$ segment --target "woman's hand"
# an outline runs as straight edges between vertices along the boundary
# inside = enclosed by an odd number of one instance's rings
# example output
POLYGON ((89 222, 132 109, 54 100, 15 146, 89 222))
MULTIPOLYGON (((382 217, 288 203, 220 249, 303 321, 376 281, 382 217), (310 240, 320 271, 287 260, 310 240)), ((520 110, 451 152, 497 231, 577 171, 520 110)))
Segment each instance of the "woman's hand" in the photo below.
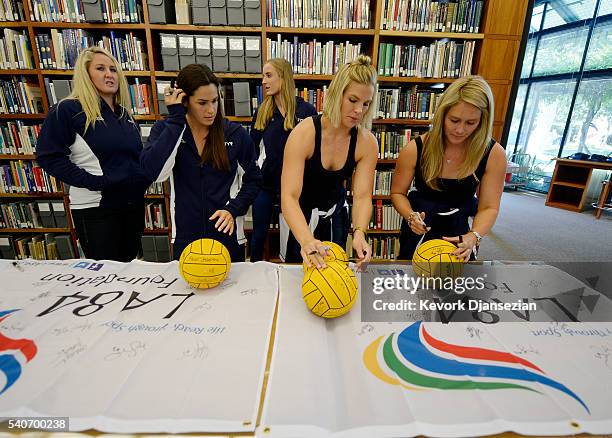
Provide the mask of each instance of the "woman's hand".
POLYGON ((460 260, 460 261, 465 262, 469 261, 471 254, 476 246, 477 246, 478 240, 474 234, 469 232, 461 236, 451 237, 443 237, 443 239, 454 244, 458 247, 452 254, 460 260))
POLYGON ((183 99, 186 95, 182 89, 178 88, 173 89, 167 86, 164 91, 164 101, 167 107, 168 106, 182 103, 183 99))
POLYGON ((213 221, 216 217, 217 220, 215 224, 215 228, 219 231, 230 235, 234 232, 234 219, 232 215, 226 210, 218 210, 208 219, 213 221))
POLYGON ((427 227, 424 221, 425 217, 425 212, 413 212, 407 218, 409 227, 414 233, 418 235, 422 235, 431 230, 431 227, 427 227))
POLYGON ((300 252, 304 262, 309 269, 313 265, 319 269, 326 268, 325 258, 328 254, 328 247, 319 240, 313 238, 313 239, 307 242, 301 246, 301 250, 300 252))
POLYGON ((371 248, 365 237, 365 234, 360 230, 355 230, 353 237, 353 243, 352 241, 353 248, 358 259, 356 262, 357 271, 362 271, 367 265, 371 259, 371 248))

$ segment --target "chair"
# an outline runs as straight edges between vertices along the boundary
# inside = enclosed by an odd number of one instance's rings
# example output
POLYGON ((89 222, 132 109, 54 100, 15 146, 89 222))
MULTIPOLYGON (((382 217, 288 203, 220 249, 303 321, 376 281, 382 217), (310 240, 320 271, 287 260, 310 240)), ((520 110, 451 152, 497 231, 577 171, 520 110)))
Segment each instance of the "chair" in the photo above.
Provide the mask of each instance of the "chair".
POLYGON ((612 174, 611 172, 609 179, 602 182, 602 187, 600 195, 598 201, 596 205, 594 205, 595 209, 595 218, 599 219, 601 215, 604 210, 612 210, 612 204, 610 199, 610 195, 612 184, 612 174))
POLYGON ((508 160, 505 187, 512 187, 517 191, 519 186, 523 186, 527 185, 530 171, 535 157, 533 157, 529 154, 525 153, 517 153, 511 155, 508 160))

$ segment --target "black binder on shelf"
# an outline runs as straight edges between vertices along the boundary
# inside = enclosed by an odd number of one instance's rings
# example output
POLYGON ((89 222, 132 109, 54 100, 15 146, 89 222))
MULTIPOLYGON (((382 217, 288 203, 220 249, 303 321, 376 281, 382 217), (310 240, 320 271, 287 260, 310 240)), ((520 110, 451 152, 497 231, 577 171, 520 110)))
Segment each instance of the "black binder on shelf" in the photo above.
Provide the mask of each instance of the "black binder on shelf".
POLYGON ((178 43, 179 65, 181 69, 190 64, 194 64, 196 61, 195 49, 194 44, 194 35, 178 35, 178 43))
POLYGON ((13 244, 12 236, 0 236, 0 258, 5 259, 10 259, 15 260, 16 256, 13 244))
POLYGON ((68 228, 68 224, 66 214, 65 207, 63 201, 59 200, 57 201, 52 201, 50 202, 53 213, 54 220, 57 228, 68 228))
POLYGON ((261 73, 262 68, 261 63, 262 62, 261 58, 260 37, 252 37, 248 36, 244 37, 245 41, 245 62, 246 72, 253 73, 261 73))
POLYGON ((260 0, 244 0, 244 24, 247 26, 261 26, 261 4, 260 0))
POLYGON ((234 82, 233 85, 234 111, 236 117, 248 117, 252 115, 251 108, 251 99, 249 86, 249 82, 234 82))
POLYGON ((57 253, 59 259, 62 260, 71 259, 75 258, 74 251, 72 243, 71 235, 56 235, 55 238, 57 253))
POLYGON ((240 36, 228 36, 229 56, 229 71, 234 72, 241 73, 245 72, 245 62, 244 41, 244 37, 240 36))
POLYGON ((151 262, 156 262, 158 261, 157 257, 157 253, 155 243, 155 236, 145 236, 147 235, 141 237, 141 242, 143 254, 143 260, 151 262))
POLYGON ((193 0, 191 5, 192 9, 192 23, 195 25, 209 25, 210 23, 209 4, 209 0, 193 0))
POLYGON ((173 34, 160 34, 161 46, 161 53, 163 68, 166 71, 179 71, 179 59, 178 50, 177 35, 173 34))
POLYGON ((227 25, 226 0, 209 0, 209 16, 211 25, 227 25))
POLYGON ((88 22, 104 22, 103 11, 101 2, 104 0, 82 0, 83 12, 85 16, 85 20, 88 22))
POLYGON ((55 220, 53 215, 53 211, 51 208, 50 202, 46 200, 38 201, 37 200, 37 204, 40 215, 41 220, 44 228, 56 228, 55 220))
POLYGON ((155 236, 155 243, 157 259, 158 262, 167 262, 171 261, 170 249, 168 236, 155 236))
POLYGON ((166 0, 147 0, 148 9, 149 13, 149 23, 165 24, 172 23, 170 24, 176 23, 175 9, 174 5, 174 1, 166 0))
POLYGON ((227 9, 226 7, 227 15, 227 24, 230 25, 243 26, 245 21, 244 16, 244 5, 243 0, 226 0, 227 4, 227 9))
POLYGON ((227 37, 223 36, 212 36, 212 49, 214 72, 229 72, 229 59, 228 52, 227 37))
POLYGON ((213 69, 212 55, 211 46, 211 37, 208 35, 195 35, 195 43, 196 63, 205 65, 213 69))
POLYGON ((164 96, 165 88, 170 85, 170 81, 156 80, 157 96, 159 112, 160 114, 164 115, 168 114, 168 110, 165 104, 164 96))

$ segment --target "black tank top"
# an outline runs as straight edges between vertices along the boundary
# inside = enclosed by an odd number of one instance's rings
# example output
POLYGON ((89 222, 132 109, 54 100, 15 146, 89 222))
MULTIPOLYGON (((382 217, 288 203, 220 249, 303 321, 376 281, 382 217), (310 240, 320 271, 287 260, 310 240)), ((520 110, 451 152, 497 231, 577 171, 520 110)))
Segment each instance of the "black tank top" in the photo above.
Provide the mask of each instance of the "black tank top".
POLYGON ((332 208, 336 204, 343 200, 345 195, 344 182, 352 175, 356 165, 355 154, 358 131, 356 127, 351 130, 347 159, 344 165, 341 169, 333 171, 324 168, 321 159, 321 139, 322 135, 321 122, 321 115, 312 116, 315 129, 315 144, 313 156, 305 162, 304 174, 302 192, 300 199, 300 205, 305 209, 309 210, 315 208, 326 211, 332 208))
POLYGON ((440 191, 430 188, 424 181, 420 166, 423 147, 423 142, 421 136, 415 138, 417 149, 417 163, 415 171, 415 186, 420 197, 452 205, 460 205, 472 199, 474 196, 480 180, 484 174, 490 152, 495 143, 493 138, 489 142, 475 172, 475 176, 471 175, 462 179, 439 178, 439 183, 440 191))

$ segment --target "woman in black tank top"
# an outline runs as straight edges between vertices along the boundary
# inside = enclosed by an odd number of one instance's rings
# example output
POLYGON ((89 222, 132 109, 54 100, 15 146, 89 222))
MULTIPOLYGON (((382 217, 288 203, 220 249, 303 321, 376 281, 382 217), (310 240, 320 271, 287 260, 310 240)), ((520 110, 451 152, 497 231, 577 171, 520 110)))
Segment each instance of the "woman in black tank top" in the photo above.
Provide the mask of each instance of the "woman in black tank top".
POLYGON ((395 168, 391 190, 391 197, 394 207, 403 217, 400 239, 399 259, 410 260, 420 240, 444 239, 458 246, 454 254, 463 261, 475 259, 475 250, 494 224, 498 213, 506 168, 505 150, 491 138, 494 106, 492 92, 486 81, 478 76, 469 76, 458 79, 450 85, 441 98, 435 113, 430 132, 412 141, 401 152, 395 168), (471 229, 468 220, 469 216, 475 217, 471 229), (414 188, 408 192, 414 181, 414 188))
POLYGON ((355 171, 353 182, 353 247, 358 259, 358 268, 364 262, 368 262, 371 256, 371 249, 367 241, 366 232, 372 209, 372 189, 377 156, 377 145, 375 137, 365 128, 371 120, 371 108, 377 77, 369 57, 361 56, 356 60, 341 67, 331 83, 326 98, 323 114, 306 119, 293 130, 286 142, 281 181, 281 257, 286 262, 304 262, 309 266, 324 267, 327 248, 321 241, 330 240, 344 247, 346 243, 346 231, 342 231, 348 222, 345 183, 355 171))

